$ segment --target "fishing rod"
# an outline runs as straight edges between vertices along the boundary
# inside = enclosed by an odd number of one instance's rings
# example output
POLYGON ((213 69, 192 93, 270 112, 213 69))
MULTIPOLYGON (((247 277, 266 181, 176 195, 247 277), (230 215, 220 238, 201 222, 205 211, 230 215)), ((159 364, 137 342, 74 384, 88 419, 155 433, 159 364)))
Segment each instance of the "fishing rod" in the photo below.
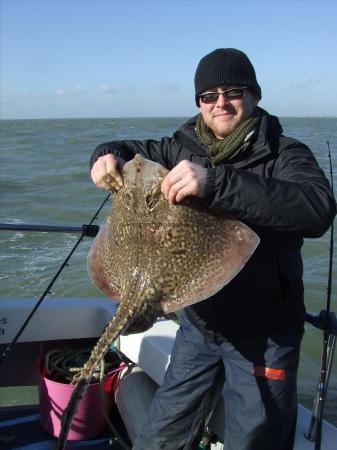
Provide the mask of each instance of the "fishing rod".
MULTIPOLYGON (((317 393, 315 399, 313 411, 308 433, 306 437, 310 440, 315 442, 314 450, 321 450, 322 433, 323 413, 327 390, 336 343, 337 331, 337 320, 335 315, 331 310, 331 297, 332 275, 333 257, 334 235, 334 227, 332 221, 330 232, 329 264, 326 309, 321 311, 316 321, 316 327, 323 329, 323 343, 320 374, 318 384, 317 393)), ((330 179, 332 192, 334 193, 333 182, 333 174, 330 147, 330 143, 327 141, 329 163, 330 169, 330 179)), ((314 323, 309 318, 309 322, 314 323)))
POLYGON ((6 358, 12 347, 18 340, 27 326, 36 311, 39 307, 46 296, 51 293, 51 289, 53 285, 63 270, 68 264, 67 264, 69 260, 83 239, 87 235, 86 230, 93 226, 93 223, 109 198, 111 194, 110 192, 104 200, 90 221, 89 225, 85 225, 80 229, 82 229, 81 234, 79 238, 66 258, 53 278, 26 319, 17 333, 10 344, 6 348, 3 353, 0 357, 0 365, 5 358, 6 358))
POLYGON ((0 230, 20 231, 39 232, 50 232, 73 233, 84 233, 85 236, 94 237, 96 236, 99 230, 99 226, 97 225, 68 226, 56 226, 46 225, 24 224, 20 224, 0 223, 0 230))

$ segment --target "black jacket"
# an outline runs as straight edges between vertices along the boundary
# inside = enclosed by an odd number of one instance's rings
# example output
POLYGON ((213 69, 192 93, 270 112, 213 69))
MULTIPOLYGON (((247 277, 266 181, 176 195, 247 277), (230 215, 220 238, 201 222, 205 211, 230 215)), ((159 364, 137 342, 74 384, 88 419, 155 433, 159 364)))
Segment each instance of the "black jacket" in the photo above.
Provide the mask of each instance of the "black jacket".
POLYGON ((214 296, 186 309, 189 318, 206 333, 221 339, 245 337, 251 335, 266 335, 290 326, 301 331, 305 315, 302 278, 303 272, 302 260, 300 251, 304 237, 319 237, 328 229, 336 213, 336 204, 326 178, 308 147, 296 140, 283 136, 279 120, 262 110, 263 115, 258 129, 250 140, 233 159, 212 167, 204 148, 197 137, 195 131, 196 116, 192 118, 170 137, 159 140, 131 141, 115 141, 102 144, 97 147, 91 159, 91 166, 102 155, 112 153, 126 160, 138 153, 171 169, 181 161, 188 159, 209 169, 203 201, 207 207, 226 211, 251 227, 259 236, 261 241, 257 249, 242 271, 226 286, 214 296))

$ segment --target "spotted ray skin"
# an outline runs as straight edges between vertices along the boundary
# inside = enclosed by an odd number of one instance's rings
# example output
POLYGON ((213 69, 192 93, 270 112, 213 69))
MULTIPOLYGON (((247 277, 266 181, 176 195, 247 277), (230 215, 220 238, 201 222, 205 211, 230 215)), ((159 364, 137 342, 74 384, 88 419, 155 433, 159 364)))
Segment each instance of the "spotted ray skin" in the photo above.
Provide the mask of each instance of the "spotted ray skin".
POLYGON ((108 325, 83 369, 73 380, 77 385, 62 419, 62 429, 56 449, 60 450, 64 448, 69 430, 78 405, 86 390, 94 369, 107 352, 110 346, 120 335, 143 331, 151 327, 158 316, 178 310, 207 298, 214 294, 229 282, 243 267, 259 243, 258 237, 251 229, 232 217, 195 208, 186 204, 170 205, 161 193, 161 182, 168 171, 160 165, 138 155, 123 167, 124 186, 119 192, 113 195, 111 214, 101 229, 90 250, 88 257, 88 270, 94 284, 113 300, 120 299, 120 304, 116 315, 108 325))

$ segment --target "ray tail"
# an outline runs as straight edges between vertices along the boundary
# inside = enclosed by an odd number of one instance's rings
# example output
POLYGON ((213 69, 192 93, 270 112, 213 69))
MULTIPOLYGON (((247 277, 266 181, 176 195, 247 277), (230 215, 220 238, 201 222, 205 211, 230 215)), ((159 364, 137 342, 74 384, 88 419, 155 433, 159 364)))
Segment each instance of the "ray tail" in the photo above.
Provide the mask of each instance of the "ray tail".
POLYGON ((63 414, 61 424, 61 432, 54 450, 64 450, 73 419, 78 409, 80 403, 86 392, 94 371, 97 366, 104 357, 107 352, 114 341, 132 324, 138 313, 147 302, 151 303, 160 301, 160 293, 153 288, 145 289, 142 296, 131 296, 133 300, 121 301, 120 305, 115 316, 109 323, 104 332, 98 341, 89 358, 81 372, 75 375, 72 382, 76 384, 68 405, 63 414))

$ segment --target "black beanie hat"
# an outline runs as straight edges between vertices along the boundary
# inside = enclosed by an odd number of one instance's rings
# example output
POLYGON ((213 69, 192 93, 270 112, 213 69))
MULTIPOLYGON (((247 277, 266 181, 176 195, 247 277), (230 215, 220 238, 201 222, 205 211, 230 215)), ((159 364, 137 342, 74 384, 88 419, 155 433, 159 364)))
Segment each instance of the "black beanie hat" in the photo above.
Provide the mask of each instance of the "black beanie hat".
POLYGON ((261 89, 257 81, 255 71, 253 66, 246 54, 239 50, 232 48, 221 48, 213 51, 201 59, 197 67, 194 80, 195 84, 195 98, 197 106, 199 106, 199 94, 208 89, 213 87, 225 85, 248 86, 260 100, 262 96, 261 89))

